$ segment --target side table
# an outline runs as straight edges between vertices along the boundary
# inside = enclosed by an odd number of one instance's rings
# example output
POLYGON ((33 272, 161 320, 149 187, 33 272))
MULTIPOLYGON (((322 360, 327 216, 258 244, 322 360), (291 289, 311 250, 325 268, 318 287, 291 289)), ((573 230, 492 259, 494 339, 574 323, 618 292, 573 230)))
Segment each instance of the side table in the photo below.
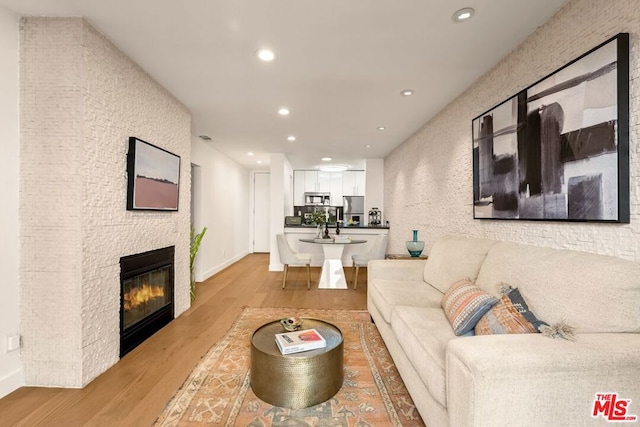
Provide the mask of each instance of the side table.
POLYGON ((413 257, 408 254, 387 254, 385 258, 391 260, 424 260, 428 259, 428 255, 421 255, 417 257, 413 257))

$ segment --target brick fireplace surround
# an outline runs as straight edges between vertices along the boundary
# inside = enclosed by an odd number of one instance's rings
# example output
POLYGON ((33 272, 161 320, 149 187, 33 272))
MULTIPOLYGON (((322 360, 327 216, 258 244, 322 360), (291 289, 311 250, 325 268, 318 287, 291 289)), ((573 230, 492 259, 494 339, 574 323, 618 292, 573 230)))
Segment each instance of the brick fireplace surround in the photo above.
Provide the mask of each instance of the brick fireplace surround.
POLYGON ((119 361, 120 257, 175 245, 175 316, 189 308, 190 137, 191 115, 185 107, 82 18, 24 18, 21 23, 20 81, 21 163, 20 203, 21 219, 21 333, 23 338, 21 353, 26 386, 82 387, 119 361), (130 135, 142 138, 181 157, 179 212, 126 211, 126 162, 127 142, 130 135))

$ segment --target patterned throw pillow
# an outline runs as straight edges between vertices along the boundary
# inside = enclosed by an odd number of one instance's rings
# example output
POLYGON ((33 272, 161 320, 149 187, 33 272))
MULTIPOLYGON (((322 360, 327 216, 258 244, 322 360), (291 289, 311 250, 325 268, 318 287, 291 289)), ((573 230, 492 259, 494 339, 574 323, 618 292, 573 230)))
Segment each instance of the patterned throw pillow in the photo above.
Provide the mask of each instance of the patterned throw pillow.
POLYGON ((451 285, 443 297, 441 305, 454 331, 457 336, 463 335, 471 331, 480 319, 492 306, 498 302, 497 298, 483 291, 479 288, 471 283, 470 279, 466 278, 451 285))
POLYGON ((540 320, 530 311, 528 306, 518 289, 516 288, 507 287, 504 291, 502 296, 497 304, 479 320, 475 327, 475 335, 503 334, 535 333, 540 331, 540 327, 548 324, 540 320))

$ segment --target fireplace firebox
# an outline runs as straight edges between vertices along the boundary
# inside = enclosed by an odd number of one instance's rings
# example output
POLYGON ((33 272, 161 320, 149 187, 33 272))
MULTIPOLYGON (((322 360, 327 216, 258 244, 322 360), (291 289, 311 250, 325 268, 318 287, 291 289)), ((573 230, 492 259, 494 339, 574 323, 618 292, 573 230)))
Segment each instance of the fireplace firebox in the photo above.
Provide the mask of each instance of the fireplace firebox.
POLYGON ((174 260, 175 246, 168 247, 120 258, 121 276, 120 340, 120 358, 128 353, 149 337, 174 319, 174 260))

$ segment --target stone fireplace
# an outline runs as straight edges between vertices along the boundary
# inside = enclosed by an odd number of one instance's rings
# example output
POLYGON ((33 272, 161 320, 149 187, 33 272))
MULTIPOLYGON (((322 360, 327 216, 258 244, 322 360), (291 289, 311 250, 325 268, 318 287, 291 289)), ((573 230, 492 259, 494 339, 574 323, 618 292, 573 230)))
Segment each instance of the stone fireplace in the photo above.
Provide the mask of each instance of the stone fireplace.
POLYGON ((174 260, 175 246, 168 247, 120 258, 121 278, 120 331, 120 358, 126 354, 171 321, 174 317, 174 260))
MULTIPOLYGON (((136 314, 154 312, 162 319, 177 317, 190 307, 189 287, 190 167, 180 168, 179 210, 174 212, 130 211, 126 209, 127 187, 127 141, 130 136, 137 136, 180 156, 183 165, 191 164, 191 118, 189 110, 82 18, 24 17, 21 22, 20 185, 20 333, 22 337, 20 353, 25 386, 81 388, 119 362, 123 350, 141 339, 138 329, 146 329, 136 314), (123 297, 120 260, 131 255, 174 246, 172 283, 161 298, 154 293, 141 309, 122 316, 123 297), (121 329, 126 317, 125 346, 121 340, 121 329)), ((147 278, 154 281, 156 274, 149 273, 147 278)))

